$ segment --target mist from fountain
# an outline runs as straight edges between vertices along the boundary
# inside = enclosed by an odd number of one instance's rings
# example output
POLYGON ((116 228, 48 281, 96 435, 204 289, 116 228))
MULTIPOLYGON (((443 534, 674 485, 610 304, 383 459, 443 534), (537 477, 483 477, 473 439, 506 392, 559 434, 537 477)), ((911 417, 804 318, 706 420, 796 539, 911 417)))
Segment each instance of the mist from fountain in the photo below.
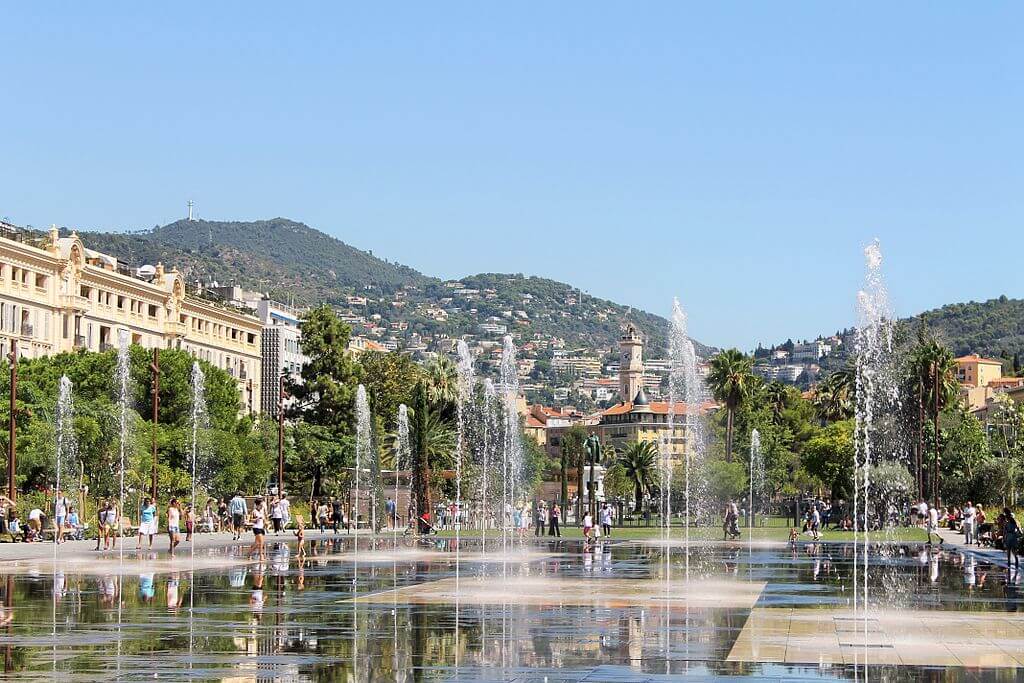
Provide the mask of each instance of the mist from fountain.
POLYGON ((67 376, 63 375, 60 380, 55 419, 55 434, 56 438, 55 459, 55 479, 54 516, 56 520, 58 503, 63 504, 65 516, 68 508, 67 498, 62 489, 62 479, 72 473, 78 460, 77 441, 74 431, 74 421, 73 384, 67 376))
MULTIPOLYGON (((410 508, 415 510, 415 492, 412 483, 411 470, 412 464, 409 428, 408 407, 404 404, 399 404, 397 418, 397 439, 395 491, 396 516, 402 516, 397 507, 399 498, 398 493, 398 480, 397 473, 410 468, 409 483, 407 493, 410 508)), ((397 522, 394 526, 397 533, 397 522)))
MULTIPOLYGON (((362 474, 363 463, 372 457, 371 418, 365 385, 358 384, 355 403, 357 420, 356 431, 356 451, 353 492, 354 501, 353 506, 354 537, 353 542, 354 547, 352 583, 353 635, 353 653, 354 671, 359 672, 355 664, 358 660, 358 599, 358 584, 359 562, 359 513, 361 498, 362 474)), ((370 500, 372 533, 375 533, 376 501, 370 500)))

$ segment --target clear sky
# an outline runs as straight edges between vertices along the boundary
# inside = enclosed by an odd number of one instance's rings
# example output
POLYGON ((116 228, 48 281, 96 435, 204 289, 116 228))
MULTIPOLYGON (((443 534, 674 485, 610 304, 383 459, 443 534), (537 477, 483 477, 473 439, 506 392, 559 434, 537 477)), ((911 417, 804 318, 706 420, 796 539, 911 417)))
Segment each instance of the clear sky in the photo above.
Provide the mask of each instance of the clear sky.
POLYGON ((906 315, 949 302, 1024 295, 1021 267, 1024 136, 1024 9, 1017 3, 506 3, 281 3, 7 3, 3 9, 4 45, 0 53, 0 214, 17 223, 105 229, 152 227, 184 216, 186 199, 195 199, 201 217, 215 219, 295 218, 374 253, 444 278, 491 270, 544 275, 572 283, 595 295, 667 315, 674 295, 688 308, 692 335, 708 343, 743 347, 831 331, 852 324, 864 243, 880 237, 896 312, 906 315))

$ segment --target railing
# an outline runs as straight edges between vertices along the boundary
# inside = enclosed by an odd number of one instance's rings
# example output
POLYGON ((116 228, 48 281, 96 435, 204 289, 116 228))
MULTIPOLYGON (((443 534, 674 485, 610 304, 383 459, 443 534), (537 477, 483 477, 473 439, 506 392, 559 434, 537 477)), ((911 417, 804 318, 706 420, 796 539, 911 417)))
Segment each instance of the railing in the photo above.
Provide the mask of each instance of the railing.
POLYGON ((74 340, 74 348, 79 349, 86 348, 86 339, 84 335, 75 335, 74 340))
POLYGON ((22 323, 20 328, 22 336, 29 337, 33 336, 34 330, 33 326, 28 323, 22 323))

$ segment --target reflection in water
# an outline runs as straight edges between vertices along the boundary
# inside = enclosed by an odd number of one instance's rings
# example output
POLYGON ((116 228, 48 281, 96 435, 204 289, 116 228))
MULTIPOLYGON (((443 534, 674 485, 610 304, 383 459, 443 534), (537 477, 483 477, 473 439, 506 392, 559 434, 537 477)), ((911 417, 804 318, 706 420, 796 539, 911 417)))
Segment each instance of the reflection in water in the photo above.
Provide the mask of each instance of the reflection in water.
MULTIPOLYGON (((174 677, 289 677, 302 680, 440 680, 449 677, 457 661, 463 678, 474 680, 532 679, 531 670, 587 671, 608 666, 626 678, 632 674, 701 673, 712 677, 747 674, 852 677, 853 670, 839 665, 816 669, 724 661, 747 623, 751 609, 721 606, 703 607, 633 596, 619 587, 625 582, 661 581, 663 549, 624 542, 602 544, 585 553, 579 543, 559 540, 520 561, 492 560, 474 567, 468 591, 493 596, 491 600, 461 599, 458 625, 453 604, 418 603, 410 586, 454 580, 454 565, 449 544, 420 546, 416 540, 382 539, 379 552, 389 553, 387 562, 344 562, 347 542, 311 543, 309 557, 298 557, 284 544, 271 544, 268 562, 246 562, 231 549, 214 553, 225 566, 187 571, 142 569, 130 559, 107 574, 80 575, 67 572, 9 574, 1 581, 0 636, 6 674, 80 674, 86 679, 174 677), (586 583, 586 593, 603 598, 596 604, 568 604, 553 594, 550 602, 522 599, 507 588, 516 580, 586 583), (393 592, 380 602, 350 603, 357 571, 360 595, 393 592), (396 543, 408 549, 407 560, 392 547, 396 543)), ((686 560, 699 576, 765 584, 756 608, 847 608, 851 600, 853 550, 850 545, 810 543, 796 546, 707 546, 687 559, 685 548, 676 548, 672 555, 678 577, 686 560)), ((987 565, 974 556, 915 546, 879 554, 876 595, 885 590, 886 575, 899 577, 901 601, 913 609, 1021 612, 1021 577, 987 565)), ((472 563, 480 548, 463 539, 462 562, 472 563)), ((946 679, 962 677, 960 670, 949 670, 946 679)))

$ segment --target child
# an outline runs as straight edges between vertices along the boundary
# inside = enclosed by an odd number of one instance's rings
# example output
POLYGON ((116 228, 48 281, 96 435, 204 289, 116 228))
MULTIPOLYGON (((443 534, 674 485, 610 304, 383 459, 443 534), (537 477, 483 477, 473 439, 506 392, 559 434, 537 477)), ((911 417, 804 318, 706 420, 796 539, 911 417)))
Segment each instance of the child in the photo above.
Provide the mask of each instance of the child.
POLYGON ((186 542, 190 542, 193 540, 193 536, 196 519, 195 513, 191 504, 187 504, 186 509, 186 518, 185 522, 186 530, 186 542))
POLYGON ((293 534, 297 537, 298 551, 298 557, 302 559, 305 555, 304 534, 304 523, 301 515, 295 515, 296 528, 293 534))
POLYGON ((798 539, 799 535, 797 529, 794 527, 792 527, 789 536, 789 543, 796 543, 798 539))

